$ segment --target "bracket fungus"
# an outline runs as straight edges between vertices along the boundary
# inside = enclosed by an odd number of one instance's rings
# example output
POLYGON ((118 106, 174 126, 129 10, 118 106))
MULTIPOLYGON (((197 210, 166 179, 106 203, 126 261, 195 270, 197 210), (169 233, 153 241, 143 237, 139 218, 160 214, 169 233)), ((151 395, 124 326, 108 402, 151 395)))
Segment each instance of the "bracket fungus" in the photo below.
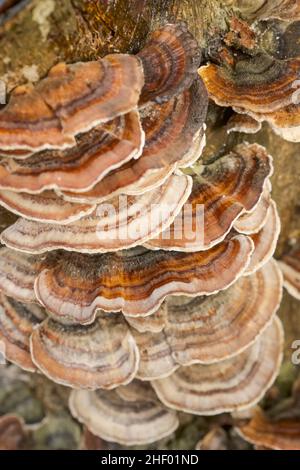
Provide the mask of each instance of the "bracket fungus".
POLYGON ((168 377, 156 380, 151 382, 160 400, 168 407, 189 413, 201 415, 212 415, 249 408, 258 402, 275 380, 280 367, 283 354, 283 330, 279 319, 275 318, 272 323, 252 346, 233 358, 209 365, 194 365, 180 368, 168 377))
POLYGON ((0 190, 0 205, 4 207, 15 214, 26 218, 26 219, 48 223, 62 225, 74 222, 94 212, 97 205, 72 203, 73 202, 66 201, 52 191, 45 191, 39 194, 20 193, 12 191, 0 190))
POLYGON ((67 191, 62 192, 65 199, 73 202, 98 203, 117 194, 123 193, 136 195, 152 189, 162 184, 169 175, 178 168, 189 166, 200 157, 205 142, 204 125, 208 103, 208 98, 206 90, 201 80, 196 80, 190 88, 166 103, 160 104, 152 103, 140 111, 142 127, 145 133, 145 143, 142 154, 138 159, 133 159, 121 167, 109 173, 89 191, 78 193, 67 191))
MULTIPOLYGON (((41 373, 53 382, 72 388, 69 404, 72 415, 97 437, 126 446, 150 444, 173 433, 179 425, 178 411, 204 416, 245 409, 257 403, 274 381, 280 366, 283 348, 283 331, 276 314, 282 298, 282 274, 273 256, 280 228, 276 206, 271 197, 272 158, 264 147, 257 144, 224 145, 220 151, 203 155, 209 97, 219 105, 233 108, 236 113, 227 124, 227 132, 257 132, 265 119, 278 131, 295 140, 300 123, 298 106, 293 103, 300 63, 299 56, 283 59, 258 52, 255 31, 236 18, 232 23, 244 35, 250 34, 251 57, 246 55, 247 47, 230 35, 226 36, 228 48, 241 45, 242 51, 224 66, 211 64, 200 67, 201 49, 185 24, 167 24, 151 34, 143 49, 135 55, 116 53, 91 61, 56 65, 36 84, 17 87, 11 94, 8 104, 0 109, 0 205, 21 217, 1 233, 1 242, 7 247, 0 249, 0 340, 4 341, 6 358, 25 370, 41 373)), ((299 291, 297 257, 286 255, 280 263, 287 284, 299 291)), ((274 10, 266 0, 263 11, 273 15, 281 9, 295 7, 293 0, 278 1, 274 10)))
POLYGON ((17 415, 11 415, 5 415, 0 417, 0 450, 20 450, 26 438, 26 432, 23 420, 17 415))
POLYGON ((204 66, 199 69, 199 74, 203 80, 207 88, 210 98, 221 106, 230 106, 239 111, 258 113, 271 113, 285 106, 293 104, 293 98, 299 87, 298 82, 300 61, 299 57, 282 61, 277 60, 266 54, 259 54, 237 62, 233 71, 219 65, 211 64, 204 66))
POLYGON ((258 232, 262 229, 266 222, 271 202, 271 184, 269 180, 267 180, 262 194, 260 199, 258 203, 253 210, 241 215, 235 222, 233 226, 237 232, 250 235, 258 232))
POLYGON ((4 343, 5 347, 4 349, 6 359, 24 369, 32 372, 36 370, 31 358, 29 343, 29 339, 34 327, 45 319, 45 314, 43 310, 40 306, 33 304, 23 304, 11 298, 7 297, 3 294, 0 294, 0 340, 4 343))
POLYGON ((58 319, 68 317, 73 318, 75 322, 90 322, 94 317, 97 309, 114 312, 121 310, 127 316, 146 316, 157 310, 167 295, 174 294, 184 294, 192 296, 212 294, 229 286, 243 273, 249 262, 253 247, 252 240, 242 235, 238 235, 205 252, 184 253, 147 250, 139 247, 114 253, 98 255, 89 255, 61 252, 48 255, 35 282, 35 291, 38 301, 58 319))
POLYGON ((99 388, 110 389, 129 382, 135 377, 139 360, 139 351, 122 315, 112 315, 102 312, 92 324, 83 326, 79 325, 62 325, 49 318, 33 331, 31 338, 31 352, 33 361, 44 374, 54 381, 64 385, 82 389, 95 389, 99 388))
POLYGON ((290 295, 300 300, 300 249, 296 246, 287 253, 283 255, 279 261, 279 265, 282 271, 284 278, 284 285, 290 295))
POLYGON ((5 248, 0 249, 0 291, 6 295, 15 299, 21 302, 30 303, 36 303, 36 297, 34 291, 34 282, 38 274, 41 260, 35 256, 22 254, 16 251, 5 248))
POLYGON ((250 134, 254 134, 261 130, 262 124, 255 119, 249 115, 245 114, 239 114, 235 113, 229 120, 227 124, 227 133, 229 134, 233 132, 238 132, 250 134))
POLYGON ((132 330, 132 334, 140 350, 140 361, 138 377, 143 380, 152 380, 169 375, 180 366, 185 366, 198 363, 211 364, 236 356, 256 341, 271 323, 279 307, 282 296, 282 277, 276 262, 272 260, 253 275, 240 278, 229 288, 217 294, 205 297, 197 297, 193 299, 186 297, 169 297, 161 310, 148 317, 144 318, 144 331, 140 332, 132 330), (153 331, 151 327, 157 315, 163 327, 158 331, 153 331), (151 328, 145 330, 149 321, 151 328))
POLYGON ((14 249, 30 253, 40 253, 57 249, 62 249, 84 253, 101 253, 133 247, 139 245, 152 238, 170 225, 186 201, 192 189, 192 180, 189 175, 171 175, 159 188, 145 193, 139 196, 130 196, 116 197, 104 203, 97 205, 93 213, 77 221, 66 225, 48 224, 23 219, 19 220, 2 233, 1 242, 14 249))
POLYGON ((231 229, 235 221, 245 212, 252 211, 259 202, 267 179, 273 172, 272 160, 264 148, 256 144, 249 145, 245 143, 237 146, 229 154, 219 158, 209 164, 200 166, 199 173, 193 177, 193 189, 187 203, 191 208, 190 212, 185 211, 185 206, 169 229, 146 243, 147 247, 154 249, 161 248, 167 250, 192 251, 208 249, 223 240, 231 229))
POLYGON ((141 90, 144 84, 144 76, 141 62, 137 57, 126 54, 112 54, 102 59, 85 63, 81 62, 69 65, 62 63, 55 65, 49 72, 47 77, 34 86, 22 86, 15 89, 8 104, 0 112, 0 148, 5 150, 22 149, 37 151, 49 148, 66 148, 76 144, 74 136, 80 133, 86 132, 100 124, 105 123, 120 115, 127 113, 137 106, 141 90))
POLYGON ((246 424, 236 426, 235 429, 242 438, 256 446, 274 450, 300 450, 300 419, 296 417, 292 418, 279 419, 271 420, 261 408, 257 407, 254 411, 251 420, 246 424))
POLYGON ((45 150, 23 160, 2 159, 0 167, 0 188, 21 192, 38 193, 46 189, 57 189, 75 191, 86 191, 90 189, 113 169, 117 168, 133 158, 138 158, 142 151, 144 143, 144 133, 140 124, 139 115, 135 110, 99 128, 94 128, 86 134, 82 134, 76 138, 76 147, 62 151, 58 150, 45 150))
POLYGON ((169 100, 189 87, 193 81, 201 60, 201 52, 198 44, 183 22, 176 24, 167 24, 162 28, 152 32, 148 41, 144 49, 139 52, 137 56, 141 59, 144 69, 145 81, 140 100, 140 104, 146 103, 150 101, 155 101, 159 103, 169 100))
POLYGON ((134 401, 122 398, 118 391, 107 391, 99 390, 91 392, 82 390, 76 390, 72 391, 69 403, 71 411, 74 417, 84 424, 93 434, 102 438, 108 441, 117 442, 123 445, 128 446, 148 444, 170 435, 177 429, 179 422, 175 412, 164 407, 156 400, 149 399, 149 394, 145 393, 142 386, 139 393, 139 398, 134 401))

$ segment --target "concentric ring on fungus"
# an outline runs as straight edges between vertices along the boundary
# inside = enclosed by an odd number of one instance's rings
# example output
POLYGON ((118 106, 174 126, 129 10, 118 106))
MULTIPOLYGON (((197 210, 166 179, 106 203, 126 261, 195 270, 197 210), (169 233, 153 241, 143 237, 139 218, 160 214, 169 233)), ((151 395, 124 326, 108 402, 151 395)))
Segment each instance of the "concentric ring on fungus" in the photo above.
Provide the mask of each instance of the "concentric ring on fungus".
POLYGON ((79 325, 62 325, 49 318, 33 331, 31 338, 31 353, 33 361, 42 372, 50 379, 61 384, 82 389, 111 389, 123 384, 127 384, 135 377, 139 361, 139 352, 123 316, 116 314, 106 314, 102 311, 93 324, 83 326, 79 325))
POLYGON ((292 104, 295 93, 300 85, 298 84, 299 74, 300 58, 295 58, 283 61, 277 60, 266 54, 258 54, 258 55, 236 63, 234 70, 230 70, 224 67, 213 64, 206 65, 199 69, 199 73, 205 84, 211 99, 221 106, 238 108, 255 113, 270 113, 276 111, 281 108, 292 104))
POLYGON ((187 297, 169 297, 161 308, 151 316, 139 319, 144 328, 138 322, 139 331, 135 330, 135 318, 133 323, 132 334, 138 346, 140 353, 140 363, 137 377, 143 380, 152 380, 169 375, 180 366, 185 366, 198 363, 207 364, 212 364, 237 355, 254 343, 271 323, 279 307, 282 297, 282 277, 279 269, 275 261, 271 260, 268 264, 251 276, 241 277, 229 288, 217 294, 205 297, 197 297, 192 299, 187 297), (160 329, 153 331, 152 326, 157 316, 157 325, 162 324, 160 329), (149 322, 151 327, 146 328, 149 322))
POLYGON ((269 178, 273 171, 272 159, 267 153, 265 148, 255 144, 250 145, 246 143, 237 146, 229 154, 217 159, 210 164, 200 166, 199 173, 193 177, 193 187, 192 192, 186 204, 171 226, 164 232, 146 243, 147 248, 154 249, 174 250, 185 251, 206 250, 223 240, 234 224, 243 213, 254 210, 261 198, 267 178, 269 178))
POLYGON ((33 372, 37 370, 31 359, 29 343, 29 339, 34 327, 44 320, 45 316, 44 310, 39 306, 35 304, 23 304, 11 298, 7 297, 3 294, 0 294, 0 339, 4 344, 4 354, 6 359, 24 369, 33 372))
POLYGON ((253 242, 246 236, 238 235, 207 251, 190 253, 155 251, 138 248, 100 255, 90 255, 61 252, 50 254, 45 259, 35 282, 35 292, 38 300, 56 319, 83 323, 92 322, 98 308, 107 311, 120 311, 129 316, 146 316, 157 310, 167 295, 174 294, 185 294, 191 296, 211 294, 226 288, 242 275, 248 265, 253 248, 253 242))
POLYGON ((150 101, 154 101, 161 103, 169 100, 182 92, 190 86, 194 79, 201 60, 201 50, 197 42, 188 30, 184 23, 167 24, 161 28, 151 33, 150 37, 144 49, 139 52, 138 56, 141 60, 143 65, 145 78, 145 84, 141 93, 140 104, 144 104, 150 101))
POLYGON ((70 409, 73 416, 87 427, 93 434, 102 438, 108 441, 117 442, 122 445, 128 446, 149 444, 170 435, 176 430, 179 425, 178 417, 176 412, 167 409, 155 399, 149 399, 149 394, 144 392, 144 387, 140 387, 139 398, 133 401, 122 398, 117 389, 108 392, 103 390, 99 390, 91 392, 83 390, 76 390, 72 391, 69 402, 70 409))
POLYGON ((155 380, 151 382, 159 398, 167 407, 197 415, 212 415, 249 408, 259 401, 274 381, 279 371, 283 354, 283 329, 280 321, 276 316, 272 323, 252 346, 233 358, 209 365, 194 365, 186 367, 182 367, 166 378, 155 380))
POLYGON ((206 117, 208 102, 207 92, 201 80, 196 79, 191 87, 169 101, 162 104, 151 103, 140 111, 141 123, 145 133, 145 143, 141 157, 132 160, 120 168, 110 172, 92 189, 83 193, 67 192, 59 192, 67 201, 85 203, 98 203, 117 194, 122 193, 137 195, 161 185, 169 175, 178 168, 189 166, 199 158, 205 143, 204 124, 206 117))
POLYGON ((120 115, 127 113, 137 106, 141 90, 144 84, 143 70, 141 62, 137 57, 126 54, 112 54, 96 61, 80 62, 69 65, 62 63, 55 65, 49 72, 47 77, 33 86, 28 85, 19 87, 14 90, 8 103, 0 113, 0 148, 4 150, 17 150, 21 149, 37 151, 52 148, 63 148, 75 146, 76 142, 73 136, 87 131, 120 115))
POLYGON ((20 219, 1 234, 1 242, 13 249, 30 253, 41 253, 57 249, 87 253, 103 253, 133 247, 143 243, 159 233, 171 224, 190 194, 192 186, 192 180, 190 176, 180 174, 170 176, 163 185, 156 189, 139 196, 123 196, 116 197, 104 203, 97 205, 93 213, 75 222, 64 225, 41 223, 24 219, 20 219))
POLYGON ((0 162, 0 188, 19 192, 38 193, 48 189, 56 189, 82 192, 91 189, 108 173, 134 158, 138 158, 141 154, 144 144, 144 133, 141 126, 138 111, 132 111, 104 125, 94 128, 85 134, 80 135, 76 137, 76 145, 68 150, 46 150, 36 153, 24 160, 4 159, 0 162))

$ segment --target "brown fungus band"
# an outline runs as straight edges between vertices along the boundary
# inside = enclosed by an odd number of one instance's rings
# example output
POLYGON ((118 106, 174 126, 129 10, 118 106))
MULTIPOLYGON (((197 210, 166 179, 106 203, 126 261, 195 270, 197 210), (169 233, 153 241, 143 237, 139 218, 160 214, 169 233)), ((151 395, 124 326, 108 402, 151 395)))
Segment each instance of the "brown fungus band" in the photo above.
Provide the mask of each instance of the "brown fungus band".
POLYGON ((187 202, 188 210, 184 207, 169 229, 147 243, 148 247, 154 249, 160 248, 170 250, 191 251, 208 249, 223 240, 242 213, 253 210, 261 198, 266 180, 273 173, 272 160, 264 148, 256 144, 241 144, 235 148, 228 154, 206 165, 200 165, 198 174, 193 177, 193 190, 187 202))
POLYGON ((35 293, 38 301, 58 319, 84 323, 92 321, 98 308, 114 312, 120 310, 128 316, 144 316, 152 313, 159 307, 168 294, 184 294, 192 296, 211 294, 226 288, 242 275, 248 265, 253 248, 253 242, 246 236, 238 235, 204 252, 185 253, 147 250, 140 248, 99 255, 89 255, 61 252, 48 255, 35 281, 35 293))
POLYGON ((77 390, 73 391, 70 397, 70 408, 73 416, 86 425, 89 430, 95 435, 109 441, 117 442, 123 445, 127 446, 148 444, 170 435, 176 430, 179 424, 177 413, 166 408, 153 398, 149 398, 149 395, 143 385, 139 387, 138 396, 134 401, 126 399, 118 393, 118 389, 110 392, 99 390, 91 392, 82 390, 77 390))
POLYGON ((247 348, 256 341, 269 325, 278 309, 282 298, 282 277, 276 262, 272 260, 260 270, 251 276, 241 277, 228 289, 211 296, 191 298, 187 297, 169 297, 161 308, 152 315, 141 319, 139 324, 129 321, 133 326, 132 333, 138 345, 140 352, 140 363, 138 373, 138 377, 143 380, 152 380, 169 375, 180 366, 185 366, 198 363, 207 364, 212 364, 237 355, 247 348), (153 325, 160 325, 159 329, 153 330, 153 325), (134 329, 138 327, 140 331, 134 329))
MULTIPOLYGON (((155 236, 171 224, 190 194, 192 186, 191 176, 179 175, 172 175, 158 188, 138 196, 122 196, 116 197, 96 206, 93 212, 77 221, 64 225, 43 223, 29 220, 22 218, 3 232, 1 236, 1 242, 13 249, 30 253, 41 253, 57 249, 62 249, 84 253, 101 253, 134 247, 141 244, 155 236)), ((66 202, 66 207, 70 204, 66 202)))
POLYGON ((273 383, 278 373, 281 364, 283 348, 283 330, 279 319, 275 318, 272 323, 251 347, 233 358, 209 365, 194 365, 180 368, 168 377, 152 381, 152 385, 161 401, 170 408, 200 415, 211 415, 248 408, 258 402, 273 383))

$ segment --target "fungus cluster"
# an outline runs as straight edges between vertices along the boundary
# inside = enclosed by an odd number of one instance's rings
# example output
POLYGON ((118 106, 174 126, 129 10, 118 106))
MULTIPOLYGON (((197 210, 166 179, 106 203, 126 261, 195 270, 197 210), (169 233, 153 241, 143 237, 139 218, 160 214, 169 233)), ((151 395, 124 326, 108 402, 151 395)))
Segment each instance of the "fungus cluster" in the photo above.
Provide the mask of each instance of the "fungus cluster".
MULTIPOLYGON (((218 106, 230 107, 238 114, 233 116, 228 124, 228 132, 235 131, 253 133, 257 132, 261 127, 262 122, 267 122, 277 134, 287 141, 300 142, 300 108, 299 51, 297 47, 299 35, 299 31, 300 7, 299 0, 244 2, 231 1, 234 6, 244 13, 248 19, 263 20, 274 19, 270 27, 257 25, 258 31, 260 27, 269 38, 270 45, 250 46, 246 40, 237 44, 224 41, 227 60, 222 60, 222 55, 213 63, 200 67, 199 73, 204 81, 210 97, 218 106)), ((248 23, 245 23, 250 30, 246 34, 255 36, 255 29, 250 29, 248 23)), ((235 32, 239 38, 239 31, 235 32)))
POLYGON ((282 359, 283 335, 280 321, 276 315, 282 298, 282 273, 273 257, 280 229, 276 205, 271 196, 272 159, 261 145, 244 142, 208 161, 201 158, 205 140, 205 123, 209 94, 217 103, 258 114, 280 111, 291 104, 291 76, 296 78, 298 62, 292 58, 284 67, 274 66, 276 81, 269 79, 267 66, 258 85, 251 73, 248 81, 243 73, 227 74, 214 65, 198 69, 201 59, 199 46, 183 24, 168 25, 153 33, 143 50, 136 55, 114 54, 92 62, 56 65, 36 86, 22 86, 14 90, 8 104, 0 112, 0 204, 21 217, 1 233, 1 241, 5 246, 0 251, 0 339, 4 342, 7 359, 25 370, 42 373, 55 382, 72 388, 70 399, 70 412, 91 432, 101 438, 129 446, 153 442, 172 433, 179 426, 178 411, 199 415, 209 415, 245 409, 256 404, 275 380, 282 359), (161 216, 160 209, 165 206, 170 210, 161 216))

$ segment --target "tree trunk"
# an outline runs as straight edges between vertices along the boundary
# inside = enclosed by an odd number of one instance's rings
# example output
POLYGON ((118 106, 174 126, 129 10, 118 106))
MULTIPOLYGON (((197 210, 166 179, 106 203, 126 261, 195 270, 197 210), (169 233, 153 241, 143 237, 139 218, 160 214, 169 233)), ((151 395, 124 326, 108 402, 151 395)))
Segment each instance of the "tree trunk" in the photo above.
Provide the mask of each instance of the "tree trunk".
MULTIPOLYGON (((60 61, 70 62, 91 60, 113 52, 137 52, 145 42, 149 31, 166 22, 184 20, 201 45, 205 62, 210 59, 218 49, 223 35, 230 29, 229 22, 234 13, 230 7, 222 5, 221 0, 39 0, 23 1, 13 7, 12 13, 8 11, 0 16, 0 78, 6 85, 8 93, 16 86, 30 81, 35 82, 45 75, 52 65, 60 61)), ((282 231, 277 253, 279 257, 293 240, 300 237, 300 184, 300 144, 289 143, 276 136, 267 125, 255 136, 236 134, 228 138, 223 125, 223 109, 211 104, 208 117, 208 142, 204 155, 211 155, 219 151, 225 145, 230 146, 243 139, 265 145, 274 159, 275 171, 272 179, 273 187, 273 196, 278 205, 282 223, 282 231)), ((298 371, 291 364, 291 343, 296 339, 300 339, 300 327, 299 304, 285 293, 280 314, 285 326, 286 334, 286 348, 285 361, 278 383, 289 388, 298 371)), ((184 418, 182 427, 176 438, 169 446, 187 448, 192 448, 199 436, 199 431, 203 424, 202 418, 184 418)), ((14 220, 14 216, 1 209, 0 214, 0 229, 4 228, 14 220)))

